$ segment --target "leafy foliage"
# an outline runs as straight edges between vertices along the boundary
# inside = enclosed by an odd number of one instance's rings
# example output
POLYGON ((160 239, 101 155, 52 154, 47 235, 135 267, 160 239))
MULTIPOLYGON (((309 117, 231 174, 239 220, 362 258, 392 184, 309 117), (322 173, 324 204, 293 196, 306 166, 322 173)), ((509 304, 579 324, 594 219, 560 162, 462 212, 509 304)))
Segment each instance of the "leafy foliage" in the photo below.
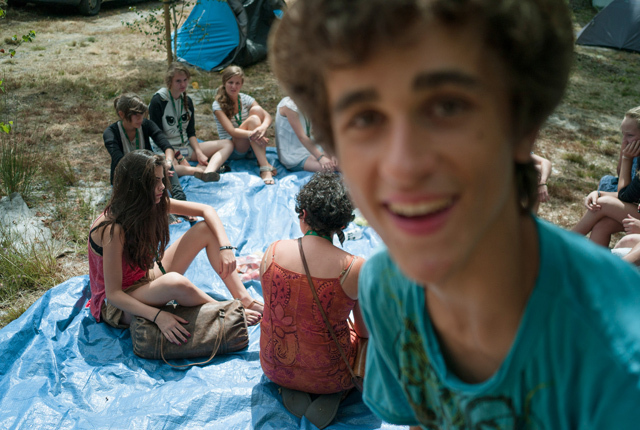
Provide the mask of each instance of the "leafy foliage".
MULTIPOLYGON (((139 17, 132 22, 121 21, 121 23, 134 32, 138 32, 143 34, 149 38, 148 42, 153 49, 160 52, 166 50, 166 32, 163 6, 158 6, 154 8, 148 13, 139 12, 135 6, 128 8, 139 17)), ((174 60, 176 57, 177 45, 177 30, 184 20, 186 14, 185 9, 195 4, 194 2, 184 1, 174 1, 169 4, 171 26, 173 29, 173 44, 171 49, 174 60)))

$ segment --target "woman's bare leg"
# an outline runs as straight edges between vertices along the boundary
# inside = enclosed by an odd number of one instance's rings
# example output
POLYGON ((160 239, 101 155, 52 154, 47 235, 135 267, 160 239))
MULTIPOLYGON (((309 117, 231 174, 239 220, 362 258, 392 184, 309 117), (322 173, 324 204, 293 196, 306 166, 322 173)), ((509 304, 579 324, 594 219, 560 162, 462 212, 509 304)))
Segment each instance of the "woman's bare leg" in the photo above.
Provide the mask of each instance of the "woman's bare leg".
MULTIPOLYGON (((183 275, 201 249, 205 249, 212 268, 219 274, 221 268, 220 251, 220 245, 213 233, 205 222, 199 222, 192 227, 166 250, 162 262, 167 272, 177 272, 183 275)), ((240 280, 236 271, 222 280, 233 297, 240 300, 246 308, 247 319, 250 324, 257 322, 263 309, 262 305, 255 302, 240 280)), ((158 277, 162 274, 158 267, 154 267, 154 275, 158 277)))
MULTIPOLYGON (((273 170, 260 171, 260 176, 266 184, 274 184, 273 175, 277 175, 277 171, 268 161, 266 155, 266 145, 256 141, 252 141, 248 139, 234 139, 234 145, 239 152, 246 152, 250 146, 251 147, 256 157, 259 167, 268 166, 273 170)), ((249 131, 254 130, 261 125, 264 119, 261 109, 251 109, 249 118, 241 124, 240 128, 249 131)))
MULTIPOLYGON (((200 142, 200 147, 204 154, 209 158, 207 167, 204 168, 204 172, 216 172, 233 152, 234 146, 233 141, 225 139, 226 140, 218 140, 214 141, 200 142)), ((191 160, 197 161, 194 154, 191 160)))
POLYGON ((591 231, 590 240, 597 244, 601 245, 608 248, 611 240, 611 235, 617 232, 623 231, 623 225, 616 220, 606 217, 596 223, 591 231))
MULTIPOLYGON (((616 197, 608 196, 604 196, 598 199, 598 204, 602 208, 598 210, 587 210, 581 219, 571 230, 584 235, 590 232, 599 221, 604 218, 610 218, 617 221, 621 224, 623 219, 629 214, 637 214, 637 207, 633 204, 623 202, 616 197)), ((640 218, 640 216, 635 217, 640 218)))

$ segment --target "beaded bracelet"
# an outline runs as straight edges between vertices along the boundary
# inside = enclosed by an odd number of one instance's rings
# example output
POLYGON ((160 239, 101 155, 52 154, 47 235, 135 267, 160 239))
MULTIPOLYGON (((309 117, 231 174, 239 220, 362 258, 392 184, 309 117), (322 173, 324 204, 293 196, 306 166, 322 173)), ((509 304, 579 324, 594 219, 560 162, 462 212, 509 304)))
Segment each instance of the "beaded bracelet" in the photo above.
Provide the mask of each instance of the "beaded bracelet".
POLYGON ((323 156, 324 158, 325 154, 321 154, 318 158, 317 156, 317 161, 319 161, 323 156))
POLYGON ((221 246, 219 250, 221 251, 229 249, 234 250, 238 248, 230 245, 227 246, 221 246))

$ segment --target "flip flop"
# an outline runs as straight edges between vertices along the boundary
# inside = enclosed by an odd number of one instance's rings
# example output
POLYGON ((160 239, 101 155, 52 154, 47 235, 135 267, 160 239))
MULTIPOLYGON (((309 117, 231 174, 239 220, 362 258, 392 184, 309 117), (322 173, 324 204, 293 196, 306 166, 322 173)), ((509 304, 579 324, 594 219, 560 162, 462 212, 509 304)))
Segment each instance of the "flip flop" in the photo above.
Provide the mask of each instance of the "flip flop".
POLYGON ((216 172, 202 172, 198 171, 194 173, 194 177, 201 180, 205 182, 215 182, 219 181, 220 177, 220 174, 216 172))
POLYGON ((308 408, 311 403, 311 397, 308 393, 283 387, 280 387, 279 391, 280 391, 285 408, 296 417, 300 418, 304 415, 308 408))
POLYGON ((344 396, 345 392, 343 391, 337 393, 320 395, 308 406, 304 415, 309 421, 321 430, 328 426, 334 419, 340 404, 344 396))
POLYGON ((226 173, 231 171, 232 170, 229 164, 224 164, 216 171, 220 174, 226 173))

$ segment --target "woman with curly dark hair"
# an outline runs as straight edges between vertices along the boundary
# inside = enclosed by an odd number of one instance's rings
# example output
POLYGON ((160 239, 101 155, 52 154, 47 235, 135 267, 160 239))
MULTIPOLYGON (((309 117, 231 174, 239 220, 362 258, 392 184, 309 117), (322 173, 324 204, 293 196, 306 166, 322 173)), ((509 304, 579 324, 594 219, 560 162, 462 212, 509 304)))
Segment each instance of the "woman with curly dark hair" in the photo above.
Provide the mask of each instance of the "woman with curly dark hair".
POLYGON ((333 245, 333 235, 337 234, 341 244, 344 240, 343 230, 353 218, 353 207, 339 176, 335 173, 319 172, 300 190, 296 198, 296 208, 303 237, 297 240, 282 240, 269 245, 260 268, 265 307, 264 316, 261 326, 261 364, 265 374, 271 381, 282 387, 284 405, 294 414, 300 417, 318 405, 326 406, 326 400, 333 401, 336 408, 344 392, 353 387, 350 371, 346 366, 315 302, 311 287, 306 277, 298 242, 302 244, 311 276, 321 304, 346 355, 352 365, 355 358, 357 337, 368 337, 368 333, 363 323, 358 302, 358 277, 363 260, 333 245), (352 310, 354 314, 354 330, 349 326, 348 319, 352 310), (318 397, 311 403, 311 395, 330 395, 318 397))
POLYGON ((234 298, 240 299, 245 306, 248 325, 256 324, 261 318, 262 304, 253 300, 238 277, 234 253, 221 221, 213 207, 199 203, 169 199, 166 189, 168 185, 166 159, 148 150, 136 150, 126 154, 116 166, 112 197, 105 210, 94 223, 89 234, 89 258, 91 297, 90 311, 97 321, 104 321, 117 328, 126 328, 134 316, 141 316, 155 323, 169 342, 183 344, 190 335, 182 325, 187 322, 179 317, 157 309, 173 299, 182 306, 193 306, 216 301, 197 287, 183 275, 197 254, 205 248, 211 265, 222 279, 234 298), (204 222, 197 223, 165 250, 169 242, 168 213, 204 217, 204 222))

